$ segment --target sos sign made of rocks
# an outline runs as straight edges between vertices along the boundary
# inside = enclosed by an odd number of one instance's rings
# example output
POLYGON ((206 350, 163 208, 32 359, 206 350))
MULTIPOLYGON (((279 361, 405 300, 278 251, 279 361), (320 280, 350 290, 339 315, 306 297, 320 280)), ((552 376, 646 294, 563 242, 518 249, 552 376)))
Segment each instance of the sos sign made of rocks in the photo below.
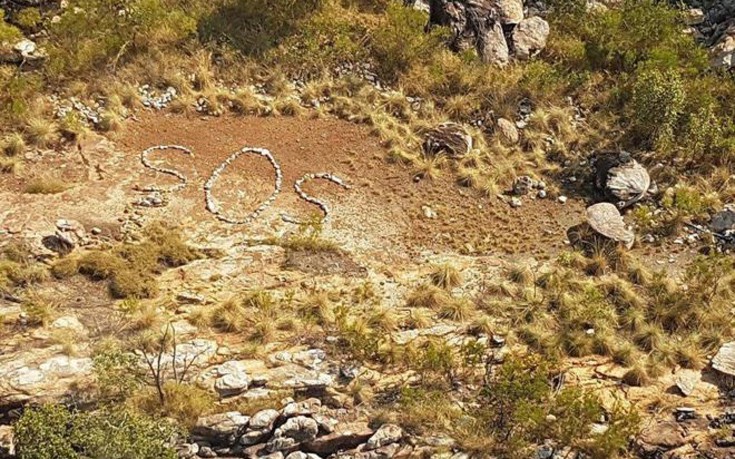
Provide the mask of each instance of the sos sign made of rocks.
MULTIPOLYGON (((252 147, 245 147, 232 154, 216 167, 204 185, 205 202, 207 210, 213 214, 221 221, 232 224, 245 224, 250 223, 271 206, 281 191, 283 176, 281 167, 273 155, 268 149, 252 147), (269 197, 252 212, 244 218, 238 219, 232 217, 223 212, 221 207, 213 195, 212 190, 223 171, 241 156, 247 154, 255 155, 265 158, 270 163, 275 173, 274 179, 275 183, 274 190, 269 197)), ((175 192, 184 188, 188 182, 187 178, 179 171, 154 165, 148 156, 156 151, 169 150, 179 151, 186 155, 193 157, 193 152, 188 148, 177 145, 157 145, 143 151, 140 158, 142 163, 145 167, 160 173, 176 177, 181 183, 167 188, 153 186, 147 187, 138 187, 138 191, 146 192, 169 193, 175 192)), ((320 208, 326 218, 329 214, 329 208, 327 204, 303 191, 302 186, 305 182, 315 179, 326 180, 345 189, 351 189, 341 178, 331 173, 324 172, 320 173, 308 173, 296 180, 293 186, 298 196, 302 199, 320 208)), ((281 214, 281 218, 286 222, 299 224, 300 222, 294 218, 285 214, 281 214)))

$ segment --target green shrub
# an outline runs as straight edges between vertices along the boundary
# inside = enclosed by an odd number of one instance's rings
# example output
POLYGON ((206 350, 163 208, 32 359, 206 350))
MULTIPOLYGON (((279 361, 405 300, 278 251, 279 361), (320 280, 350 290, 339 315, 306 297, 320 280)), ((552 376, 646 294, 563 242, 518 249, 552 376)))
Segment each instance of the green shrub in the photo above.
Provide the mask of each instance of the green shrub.
POLYGON ((221 3, 218 8, 203 18, 199 25, 199 34, 201 39, 207 41, 224 41, 242 53, 249 55, 261 56, 268 51, 273 49, 285 39, 299 31, 300 22, 311 14, 316 13, 323 4, 323 0, 234 0, 221 3))
POLYGON ((169 443, 175 433, 175 429, 171 425, 119 408, 111 408, 89 413, 70 411, 59 405, 46 405, 41 407, 26 410, 14 426, 15 440, 18 457, 22 459, 76 459, 82 457, 92 459, 155 459, 176 458, 176 453, 169 443))
POLYGON ((4 42, 11 42, 20 39, 22 36, 21 32, 15 27, 11 25, 6 22, 5 14, 4 10, 0 9, 0 45, 4 42))
POLYGON ((426 64, 431 61, 433 55, 441 49, 446 32, 438 28, 427 34, 423 30, 426 20, 425 14, 394 2, 389 5, 380 24, 375 27, 370 37, 369 45, 381 76, 390 81, 394 81, 401 75, 409 71, 413 66, 426 64))
POLYGON ((57 405, 46 405, 39 408, 26 410, 20 418, 14 425, 14 431, 17 454, 20 459, 77 459, 78 455, 73 448, 70 439, 73 416, 65 407, 57 405))
POLYGON ((634 132, 649 146, 661 149, 665 149, 671 147, 684 105, 686 96, 681 78, 676 71, 662 71, 655 69, 649 69, 638 73, 637 77, 632 90, 631 111, 630 115, 634 132))
POLYGON ((37 8, 30 7, 32 8, 25 8, 19 11, 14 15, 13 19, 16 24, 21 27, 25 29, 32 29, 36 27, 40 22, 42 18, 40 12, 37 8))

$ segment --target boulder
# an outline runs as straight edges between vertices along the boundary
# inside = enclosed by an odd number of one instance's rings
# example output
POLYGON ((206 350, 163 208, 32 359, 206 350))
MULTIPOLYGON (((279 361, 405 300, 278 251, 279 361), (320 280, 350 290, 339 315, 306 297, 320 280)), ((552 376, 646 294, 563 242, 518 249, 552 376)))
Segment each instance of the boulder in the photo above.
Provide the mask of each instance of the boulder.
POLYGON ((728 376, 735 376, 735 340, 724 344, 718 351, 712 360, 712 367, 716 370, 728 376))
POLYGON ((640 450, 646 454, 655 454, 661 451, 668 451, 679 447, 685 444, 686 440, 686 434, 682 427, 677 422, 672 420, 658 423, 643 430, 637 439, 637 443, 640 450))
POLYGON ((701 372, 694 370, 683 369, 676 373, 674 377, 676 386, 681 392, 685 396, 689 396, 694 390, 696 386, 701 380, 701 372))
POLYGON ((624 244, 627 248, 631 248, 635 239, 634 233, 627 228, 621 215, 617 207, 609 203, 597 203, 586 210, 588 223, 594 231, 603 236, 614 241, 624 244))
POLYGON ((712 66, 724 70, 728 70, 735 65, 735 25, 731 25, 725 32, 711 49, 710 52, 710 62, 712 66))
POLYGON ((501 140, 505 143, 511 145, 516 144, 520 141, 520 137, 519 132, 517 128, 514 123, 504 118, 499 118, 496 125, 497 131, 500 136, 501 140))
POLYGON ((428 132, 425 136, 423 147, 425 154, 431 156, 444 153, 452 157, 460 157, 469 153, 473 147, 473 141, 472 137, 466 129, 460 124, 451 122, 446 122, 440 124, 428 132))
POLYGON ((718 234, 722 234, 735 228, 735 204, 727 204, 724 209, 713 216, 710 222, 709 227, 711 231, 718 234))
POLYGON ((403 437, 403 431, 399 426, 392 424, 384 424, 369 439, 366 444, 366 450, 374 450, 400 441, 403 437))
POLYGON ((512 32, 512 44, 515 57, 522 60, 527 60, 545 48, 550 30, 548 22, 539 17, 531 17, 520 22, 512 32))
POLYGON ((367 441, 373 435, 374 431, 364 422, 355 422, 337 425, 332 433, 324 435, 302 445, 302 450, 307 452, 314 453, 325 456, 340 451, 349 450, 357 447, 367 441))
POLYGON ((514 25, 520 23, 524 18, 524 6, 522 0, 493 0, 494 6, 498 12, 500 22, 504 25, 514 25))
POLYGON ((231 361, 220 365, 217 369, 217 378, 215 381, 214 387, 220 396, 225 397, 237 395, 245 391, 249 388, 251 381, 250 377, 248 376, 242 363, 237 361, 231 361))
POLYGON ((650 177, 645 167, 632 158, 628 152, 622 151, 618 152, 602 152, 595 160, 595 184, 597 188, 605 192, 608 197, 616 200, 619 208, 625 208, 645 197, 651 185, 650 177))
POLYGON ((318 423, 313 419, 306 416, 299 416, 288 419, 285 423, 275 430, 274 435, 277 438, 282 437, 291 438, 297 443, 306 442, 314 440, 318 433, 318 423))
POLYGON ((237 411, 222 413, 203 417, 198 419, 196 424, 192 431, 192 435, 195 439, 204 440, 210 443, 225 446, 233 444, 242 434, 248 424, 250 418, 237 411))
POLYGON ((264 429, 271 428, 276 419, 281 415, 277 410, 273 409, 266 409, 258 412, 254 414, 250 420, 249 425, 251 429, 264 429))
POLYGON ((477 38, 477 46, 478 52, 483 62, 487 64, 506 65, 510 59, 510 50, 504 34, 503 29, 500 23, 496 22, 495 24, 486 28, 477 38))

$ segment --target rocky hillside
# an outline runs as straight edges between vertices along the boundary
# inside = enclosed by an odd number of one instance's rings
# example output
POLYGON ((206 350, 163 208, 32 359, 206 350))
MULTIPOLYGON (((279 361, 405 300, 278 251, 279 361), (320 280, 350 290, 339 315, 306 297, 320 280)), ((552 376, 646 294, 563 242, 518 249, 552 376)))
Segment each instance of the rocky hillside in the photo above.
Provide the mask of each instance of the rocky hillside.
POLYGON ((735 153, 732 65, 734 9, 727 2, 585 1, 204 0, 59 1, 0 0, 0 457, 23 459, 378 458, 606 459, 611 458, 725 459, 735 456, 734 204, 733 160, 735 153))

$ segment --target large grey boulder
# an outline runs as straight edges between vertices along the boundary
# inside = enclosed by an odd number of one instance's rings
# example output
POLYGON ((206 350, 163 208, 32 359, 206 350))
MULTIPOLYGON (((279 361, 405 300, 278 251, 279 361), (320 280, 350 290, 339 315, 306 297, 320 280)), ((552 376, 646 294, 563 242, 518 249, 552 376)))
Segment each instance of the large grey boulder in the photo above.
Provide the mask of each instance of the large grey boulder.
POLYGON ((232 411, 199 418, 195 426, 192 431, 192 436, 198 440, 203 440, 213 444, 230 445, 234 443, 242 434, 247 426, 250 418, 237 411, 232 411))
POLYGON ((509 47, 504 34, 501 24, 497 22, 494 25, 487 27, 485 31, 478 36, 477 46, 479 55, 484 63, 493 64, 504 65, 508 63, 510 59, 510 54, 509 47))
POLYGON ((651 185, 651 179, 646 169, 627 152, 621 151, 619 152, 602 152, 595 160, 596 177, 595 182, 596 187, 604 192, 610 198, 615 200, 618 207, 622 209, 631 205, 645 197, 651 185))
POLYGON ((614 241, 624 244, 627 248, 631 248, 635 239, 634 233, 627 228, 621 215, 617 207, 609 203, 598 203, 588 208, 586 212, 587 216, 587 222, 594 231, 603 236, 614 241))
POLYGON ((493 0, 494 6, 499 13, 499 19, 502 24, 509 25, 519 24, 524 18, 524 6, 522 0, 493 0))
POLYGON ((515 57, 522 60, 528 60, 546 47, 547 40, 550 32, 549 24, 543 19, 539 17, 532 17, 523 20, 514 28, 512 35, 512 40, 515 57))

